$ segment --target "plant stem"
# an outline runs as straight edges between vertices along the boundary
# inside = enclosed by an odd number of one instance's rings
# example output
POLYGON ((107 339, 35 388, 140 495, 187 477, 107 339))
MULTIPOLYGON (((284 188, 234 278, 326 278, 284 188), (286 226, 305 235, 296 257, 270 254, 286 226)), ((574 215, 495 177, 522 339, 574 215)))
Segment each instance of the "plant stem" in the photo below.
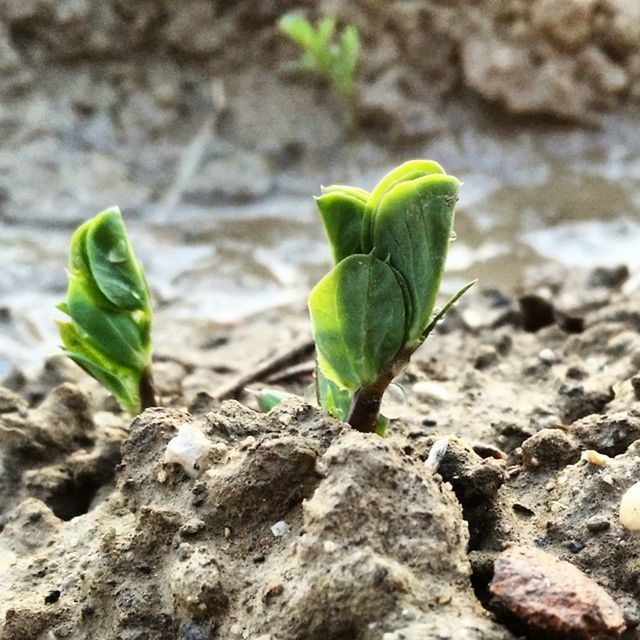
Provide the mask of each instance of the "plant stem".
POLYGON ((359 388, 354 394, 347 422, 350 426, 359 431, 367 433, 371 433, 375 431, 384 390, 359 388))
POLYGON ((347 422, 352 427, 361 432, 372 433, 376 430, 383 395, 391 382, 404 369, 416 347, 411 345, 400 352, 389 368, 382 372, 374 384, 369 387, 361 387, 354 394, 347 422))
POLYGON ((153 379, 151 367, 148 367, 143 373, 141 378, 139 387, 140 391, 141 409, 142 410, 152 407, 158 406, 155 387, 153 379))

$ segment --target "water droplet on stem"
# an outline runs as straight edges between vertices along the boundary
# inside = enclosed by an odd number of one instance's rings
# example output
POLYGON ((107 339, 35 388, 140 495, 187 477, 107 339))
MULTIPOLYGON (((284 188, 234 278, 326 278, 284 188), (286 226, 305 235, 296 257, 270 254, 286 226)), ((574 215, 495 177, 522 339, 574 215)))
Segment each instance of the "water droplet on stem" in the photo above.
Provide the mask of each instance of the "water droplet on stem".
POLYGON ((390 419, 395 419, 401 416, 403 412, 408 405, 408 401, 404 388, 395 383, 391 383, 383 395, 380 411, 383 415, 390 419))

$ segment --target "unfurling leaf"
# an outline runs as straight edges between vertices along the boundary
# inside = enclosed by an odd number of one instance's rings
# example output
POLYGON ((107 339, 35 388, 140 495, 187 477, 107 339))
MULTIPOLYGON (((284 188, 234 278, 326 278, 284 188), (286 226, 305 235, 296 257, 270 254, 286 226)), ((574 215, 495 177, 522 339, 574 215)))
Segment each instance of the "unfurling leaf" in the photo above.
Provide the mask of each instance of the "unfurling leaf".
POLYGON ((84 224, 75 232, 71 243, 68 293, 66 300, 58 305, 59 309, 70 317, 70 322, 58 322, 62 344, 68 356, 109 390, 126 410, 134 415, 150 402, 151 376, 150 370, 152 350, 150 333, 152 312, 149 293, 141 266, 133 253, 119 209, 110 208, 84 224))

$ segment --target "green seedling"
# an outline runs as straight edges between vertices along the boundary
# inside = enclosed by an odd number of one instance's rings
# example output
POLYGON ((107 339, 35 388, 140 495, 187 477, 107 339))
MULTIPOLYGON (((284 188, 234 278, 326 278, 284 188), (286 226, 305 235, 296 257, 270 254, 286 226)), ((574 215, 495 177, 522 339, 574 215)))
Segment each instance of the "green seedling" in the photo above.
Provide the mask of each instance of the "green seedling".
POLYGON ((460 183, 455 177, 446 174, 439 164, 429 161, 410 161, 398 167, 381 180, 371 193, 355 187, 337 186, 326 187, 316 200, 331 249, 335 266, 316 286, 310 294, 309 305, 317 356, 316 387, 319 404, 331 414, 361 431, 384 433, 387 421, 379 414, 383 393, 450 308, 475 282, 469 283, 460 289, 441 310, 436 312, 435 305, 453 232, 454 214, 460 183))
POLYGON ((316 74, 324 79, 338 96, 349 111, 353 112, 355 96, 355 78, 360 50, 360 40, 356 26, 346 26, 340 35, 336 33, 336 20, 332 17, 326 17, 319 22, 316 28, 306 19, 290 12, 279 20, 279 29, 304 51, 298 63, 300 70, 316 74))
POLYGON ((135 416, 143 409, 156 404, 151 369, 152 348, 150 335, 152 314, 150 296, 142 268, 135 256, 129 241, 120 210, 115 207, 101 213, 78 228, 72 238, 70 250, 68 291, 66 300, 57 307, 71 319, 66 322, 58 322, 59 331, 65 353, 75 362, 111 392, 125 410, 135 416))

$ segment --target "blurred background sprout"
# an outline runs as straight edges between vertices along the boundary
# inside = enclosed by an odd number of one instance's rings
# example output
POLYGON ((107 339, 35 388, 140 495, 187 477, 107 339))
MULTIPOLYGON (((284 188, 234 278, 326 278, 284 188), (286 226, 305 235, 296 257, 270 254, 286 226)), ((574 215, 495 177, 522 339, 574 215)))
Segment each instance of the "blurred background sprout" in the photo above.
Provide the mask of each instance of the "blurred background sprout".
POLYGON ((348 110, 353 113, 356 94, 355 79, 361 46, 357 28, 351 25, 345 26, 340 34, 337 30, 336 19, 330 16, 321 19, 315 28, 305 17, 292 13, 287 13, 279 21, 280 30, 301 48, 303 52, 297 66, 304 71, 316 74, 326 81, 348 110))

